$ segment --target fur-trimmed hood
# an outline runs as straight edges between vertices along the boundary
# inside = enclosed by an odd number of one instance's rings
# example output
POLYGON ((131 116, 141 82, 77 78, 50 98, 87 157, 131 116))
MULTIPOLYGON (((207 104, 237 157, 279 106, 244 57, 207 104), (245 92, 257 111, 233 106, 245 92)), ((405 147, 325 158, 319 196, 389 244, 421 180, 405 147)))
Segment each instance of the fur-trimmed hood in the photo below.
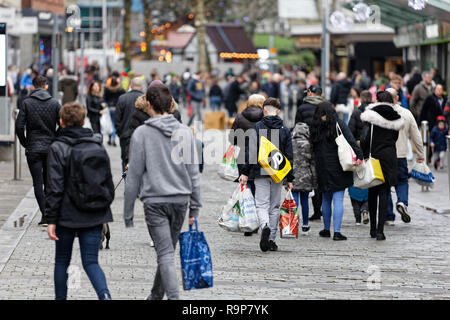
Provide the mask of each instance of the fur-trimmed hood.
POLYGON ((361 115, 361 120, 383 128, 392 130, 399 131, 403 128, 404 124, 404 120, 394 108, 393 104, 382 102, 384 103, 378 103, 370 104, 361 115))

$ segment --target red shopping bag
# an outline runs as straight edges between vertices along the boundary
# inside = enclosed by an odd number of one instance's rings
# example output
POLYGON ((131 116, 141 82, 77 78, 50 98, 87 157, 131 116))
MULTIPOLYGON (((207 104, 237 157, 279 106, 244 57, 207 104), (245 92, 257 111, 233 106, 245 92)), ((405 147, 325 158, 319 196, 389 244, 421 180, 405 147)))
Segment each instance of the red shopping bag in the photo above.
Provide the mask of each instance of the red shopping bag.
POLYGON ((289 190, 280 209, 280 238, 298 238, 298 229, 299 225, 297 207, 291 191, 289 190))

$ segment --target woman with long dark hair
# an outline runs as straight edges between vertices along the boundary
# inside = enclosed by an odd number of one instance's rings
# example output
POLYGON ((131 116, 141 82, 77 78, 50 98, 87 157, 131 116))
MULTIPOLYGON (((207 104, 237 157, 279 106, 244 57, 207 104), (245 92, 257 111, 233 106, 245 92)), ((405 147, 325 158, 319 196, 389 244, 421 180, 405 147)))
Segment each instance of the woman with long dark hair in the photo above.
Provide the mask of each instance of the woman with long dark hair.
POLYGON ((344 209, 343 204, 345 189, 353 185, 353 172, 349 171, 343 171, 338 156, 338 147, 335 141, 337 135, 338 127, 356 154, 358 160, 354 163, 358 166, 363 158, 362 150, 359 147, 345 122, 339 119, 335 110, 329 102, 325 101, 318 105, 314 114, 310 129, 311 130, 310 137, 315 160, 319 191, 323 193, 322 208, 322 213, 324 225, 324 230, 320 231, 319 235, 323 237, 330 237, 331 216, 333 216, 334 235, 332 240, 346 240, 347 238, 340 233, 344 209))
POLYGON ((90 84, 88 90, 86 100, 87 115, 90 121, 92 129, 94 133, 101 133, 100 126, 100 117, 105 111, 103 110, 105 105, 102 96, 103 95, 101 82, 95 81, 90 84))
POLYGON ((377 92, 377 102, 366 107, 366 109, 361 115, 361 119, 365 124, 361 140, 361 145, 365 157, 368 158, 371 152, 372 157, 379 160, 385 180, 384 184, 369 188, 368 199, 370 222, 370 236, 379 240, 385 240, 384 229, 384 225, 387 212, 389 197, 391 186, 397 185, 397 155, 396 142, 400 131, 404 124, 404 119, 393 109, 393 99, 391 94, 386 91, 377 92), (378 210, 378 225, 377 222, 377 208, 378 210))

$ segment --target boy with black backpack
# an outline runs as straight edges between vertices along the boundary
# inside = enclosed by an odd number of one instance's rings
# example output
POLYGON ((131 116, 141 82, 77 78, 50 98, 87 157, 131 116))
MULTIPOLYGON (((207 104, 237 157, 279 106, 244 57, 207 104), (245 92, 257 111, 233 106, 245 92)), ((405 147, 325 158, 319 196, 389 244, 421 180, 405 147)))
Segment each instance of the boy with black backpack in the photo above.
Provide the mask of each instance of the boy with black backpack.
POLYGON ((68 277, 67 270, 70 264, 73 242, 76 235, 79 239, 81 255, 83 267, 95 289, 100 300, 111 300, 104 273, 98 263, 98 253, 102 236, 102 224, 113 221, 110 206, 114 198, 114 191, 109 158, 102 144, 101 135, 94 135, 91 129, 83 128, 86 113, 85 108, 77 103, 67 103, 60 110, 60 128, 57 133, 57 138, 50 147, 48 155, 48 184, 46 198, 45 218, 48 223, 47 231, 50 239, 56 241, 54 278, 55 288, 55 299, 64 301, 67 297, 67 283, 68 277))

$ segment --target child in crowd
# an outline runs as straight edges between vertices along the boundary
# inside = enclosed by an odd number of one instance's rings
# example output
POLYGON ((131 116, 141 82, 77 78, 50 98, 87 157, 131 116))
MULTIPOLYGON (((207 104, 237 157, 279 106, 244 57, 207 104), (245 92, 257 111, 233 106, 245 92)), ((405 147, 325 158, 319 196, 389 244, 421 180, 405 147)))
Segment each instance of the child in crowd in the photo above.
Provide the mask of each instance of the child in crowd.
POLYGON ((446 120, 444 116, 437 116, 437 124, 432 130, 430 136, 430 140, 431 144, 430 145, 433 149, 434 157, 433 155, 434 165, 435 169, 443 169, 444 165, 445 154, 447 149, 446 134, 447 136, 448 130, 446 124, 446 120))
POLYGON ((309 194, 312 190, 317 189, 317 180, 314 160, 312 154, 312 150, 309 136, 309 126, 305 123, 300 122, 295 125, 292 135, 293 155, 294 164, 293 165, 294 171, 293 192, 294 200, 299 208, 301 205, 302 213, 302 232, 307 234, 310 229, 309 224, 309 194))
POLYGON ((361 217, 362 215, 362 220, 365 225, 369 222, 368 199, 368 189, 361 189, 351 186, 348 190, 352 205, 356 222, 356 226, 361 224, 361 217))

